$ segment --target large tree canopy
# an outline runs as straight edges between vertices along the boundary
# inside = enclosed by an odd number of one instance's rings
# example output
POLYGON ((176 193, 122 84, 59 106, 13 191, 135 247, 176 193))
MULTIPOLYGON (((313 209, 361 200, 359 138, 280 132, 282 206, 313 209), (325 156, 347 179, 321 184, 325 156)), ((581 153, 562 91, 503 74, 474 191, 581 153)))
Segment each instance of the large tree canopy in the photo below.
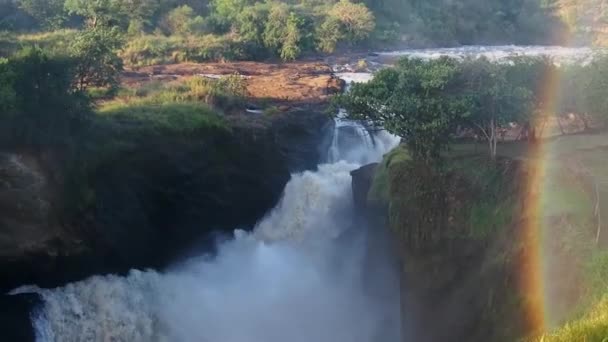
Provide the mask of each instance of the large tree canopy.
POLYGON ((405 139, 414 157, 424 160, 435 160, 446 146, 452 132, 463 120, 469 116, 472 103, 465 88, 461 65, 455 59, 443 58, 426 62, 422 60, 405 58, 399 61, 396 67, 380 71, 369 83, 355 85, 349 93, 339 99, 338 103, 346 109, 350 118, 369 122, 405 139))

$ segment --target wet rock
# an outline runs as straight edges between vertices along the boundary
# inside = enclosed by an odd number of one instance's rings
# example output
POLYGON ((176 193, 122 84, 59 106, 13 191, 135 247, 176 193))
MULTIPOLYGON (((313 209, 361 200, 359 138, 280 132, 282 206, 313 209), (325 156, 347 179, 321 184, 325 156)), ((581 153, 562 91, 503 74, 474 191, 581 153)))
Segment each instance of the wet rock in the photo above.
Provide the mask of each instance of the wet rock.
POLYGON ((2 332, 2 341, 13 342, 35 342, 35 333, 32 325, 31 316, 34 311, 41 301, 37 294, 18 294, 16 295, 4 295, 0 296, 0 329, 2 332))
POLYGON ((367 199, 373 180, 373 179, 378 163, 372 163, 374 164, 369 164, 351 172, 352 178, 352 187, 354 204, 357 212, 362 213, 366 212, 368 210, 367 199))

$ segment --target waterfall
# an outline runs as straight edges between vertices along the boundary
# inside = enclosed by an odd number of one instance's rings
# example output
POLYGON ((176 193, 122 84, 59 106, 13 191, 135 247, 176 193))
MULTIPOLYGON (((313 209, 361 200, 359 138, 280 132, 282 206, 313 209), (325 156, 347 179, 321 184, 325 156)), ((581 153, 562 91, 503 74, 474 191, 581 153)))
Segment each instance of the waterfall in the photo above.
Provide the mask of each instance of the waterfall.
POLYGON ((370 239, 376 239, 378 233, 370 234, 354 220, 350 172, 365 163, 380 160, 381 156, 398 143, 398 139, 384 132, 370 133, 358 123, 338 118, 329 163, 320 165, 317 171, 294 174, 285 189, 280 203, 259 222, 251 232, 236 230, 233 239, 221 243, 214 257, 204 255, 182 262, 163 272, 149 271, 132 271, 126 276, 97 276, 56 289, 20 289, 39 292, 45 303, 33 317, 38 342, 64 341, 187 342, 348 342, 397 341, 399 335, 398 290, 396 274, 386 267, 391 262, 388 256, 369 258, 370 239))

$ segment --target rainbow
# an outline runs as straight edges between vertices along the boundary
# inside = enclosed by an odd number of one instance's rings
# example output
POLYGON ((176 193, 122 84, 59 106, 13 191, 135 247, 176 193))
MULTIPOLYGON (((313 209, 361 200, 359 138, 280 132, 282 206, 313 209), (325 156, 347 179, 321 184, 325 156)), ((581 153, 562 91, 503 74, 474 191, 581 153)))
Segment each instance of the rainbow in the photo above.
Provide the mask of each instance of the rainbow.
MULTIPOLYGON (((521 257, 520 289, 525 295, 524 306, 526 330, 539 334, 543 334, 557 323, 556 318, 552 316, 551 302, 549 285, 548 269, 552 260, 547 247, 547 232, 548 222, 545 222, 544 204, 551 200, 546 193, 548 183, 552 176, 550 164, 552 159, 551 144, 547 144, 547 139, 539 138, 529 148, 527 157, 529 161, 523 196, 523 222, 525 222, 520 238, 524 245, 521 257)), ((557 109, 559 89, 561 78, 559 68, 550 68, 545 71, 539 92, 539 97, 537 121, 531 125, 538 127, 542 119, 548 116, 553 116, 557 109)), ((567 43, 570 37, 562 37, 562 42, 567 43)))

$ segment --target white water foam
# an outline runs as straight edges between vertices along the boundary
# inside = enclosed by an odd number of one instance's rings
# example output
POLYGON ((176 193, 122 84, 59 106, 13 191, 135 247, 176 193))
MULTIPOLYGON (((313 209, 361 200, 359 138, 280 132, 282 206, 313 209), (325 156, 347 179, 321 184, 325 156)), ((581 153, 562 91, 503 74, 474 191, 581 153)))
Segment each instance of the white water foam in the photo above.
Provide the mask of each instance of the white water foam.
POLYGON ((457 58, 469 57, 474 58, 485 57, 492 61, 497 61, 516 56, 545 56, 553 58, 556 63, 561 64, 576 63, 585 64, 590 62, 595 54, 605 54, 608 50, 600 48, 579 47, 543 46, 522 46, 507 45, 503 46, 466 46, 451 48, 409 49, 378 53, 380 56, 391 57, 407 56, 425 59, 432 59, 447 56, 457 58))
MULTIPOLYGON (((355 136, 350 145, 336 146, 336 162, 319 166, 318 171, 293 175, 278 206, 261 221, 251 233, 236 231, 233 239, 220 245, 216 257, 203 256, 189 260, 162 273, 151 271, 133 271, 127 276, 98 276, 53 290, 29 289, 41 294, 45 304, 34 319, 38 342, 62 341, 191 342, 348 342, 397 341, 399 336, 398 287, 392 271, 377 273, 390 263, 389 258, 380 258, 381 262, 369 266, 368 239, 365 229, 354 229, 350 171, 362 165, 356 161, 378 161, 384 153, 396 145, 398 139, 385 133, 371 134, 355 136)), ((336 125, 362 131, 363 127, 354 122, 336 125)))

